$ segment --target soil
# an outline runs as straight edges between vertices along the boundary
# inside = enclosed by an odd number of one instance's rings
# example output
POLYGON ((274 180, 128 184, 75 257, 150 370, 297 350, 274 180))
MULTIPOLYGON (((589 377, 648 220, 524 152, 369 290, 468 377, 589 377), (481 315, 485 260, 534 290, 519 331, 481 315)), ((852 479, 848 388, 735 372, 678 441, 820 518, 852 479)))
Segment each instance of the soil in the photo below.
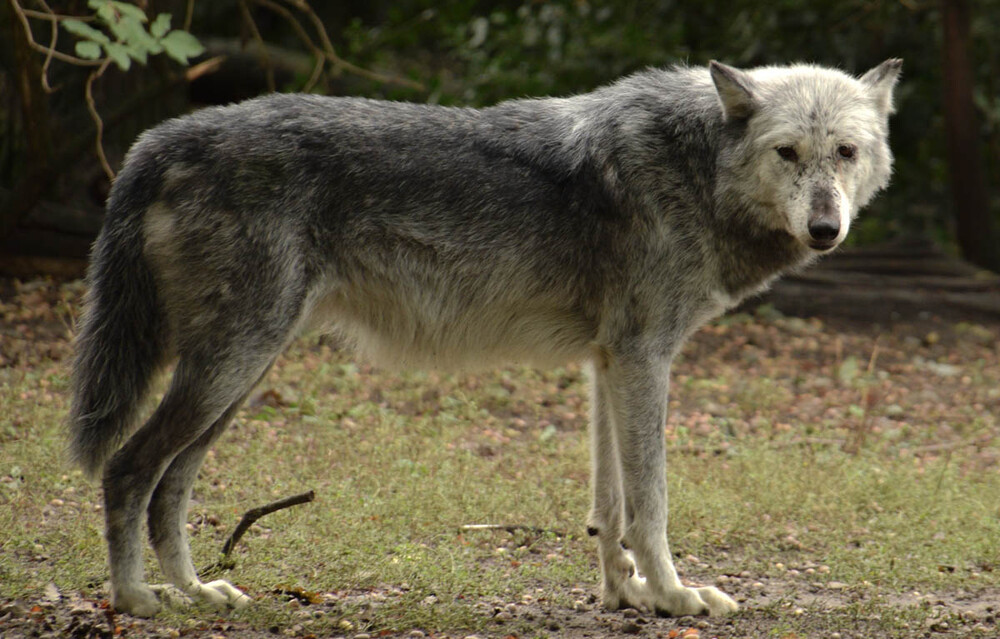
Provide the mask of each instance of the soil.
MULTIPOLYGON (((573 637, 726 638, 749 637, 856 639, 875 637, 1000 637, 1000 588, 976 587, 948 592, 889 592, 868 584, 841 584, 812 577, 826 568, 820 563, 788 564, 780 577, 739 572, 739 557, 730 557, 710 570, 695 557, 679 557, 679 571, 693 582, 714 582, 742 604, 741 612, 730 618, 659 618, 636 610, 604 611, 599 604, 596 583, 559 593, 540 583, 535 592, 515 601, 491 600, 475 604, 487 622, 477 637, 573 637), (886 635, 886 617, 899 620, 891 634, 886 635), (910 614, 916 607, 924 614, 910 614)), ((321 593, 316 604, 291 598, 304 622, 288 628, 253 629, 237 618, 208 618, 201 614, 176 628, 157 620, 137 619, 110 611, 102 583, 77 592, 60 592, 54 584, 27 600, 13 600, 0 593, 0 637, 246 637, 311 636, 309 620, 320 619, 347 601, 375 606, 393 593, 386 590, 321 593)), ((828 319, 803 332, 805 343, 815 339, 858 356, 863 367, 877 341, 881 366, 894 367, 894 375, 912 374, 915 389, 932 382, 940 395, 969 393, 947 367, 951 361, 997 360, 996 335, 1000 334, 1000 326, 962 325, 926 314, 907 322, 878 326, 828 319), (927 382, 928 370, 937 366, 939 375, 927 382), (919 349, 923 359, 914 359, 908 345, 919 349)), ((69 357, 68 329, 84 287, 79 282, 0 280, 0 367, 25 367, 42 360, 69 357)), ((772 325, 736 332, 723 325, 696 335, 674 375, 700 375, 694 363, 704 357, 720 357, 729 349, 750 347, 780 353, 787 342, 772 325)), ((361 629, 343 627, 343 634, 321 634, 356 639, 371 637, 469 637, 468 633, 382 630, 370 634, 361 629)), ((955 442, 957 435, 945 431, 929 434, 922 444, 930 455, 937 444, 955 442)), ((996 442, 981 442, 979 462, 987 467, 997 464, 996 442)), ((984 410, 996 412, 998 400, 990 399, 984 410)), ((696 408, 680 412, 697 417, 696 408)), ((697 454, 713 454, 713 450, 692 450, 697 454)))

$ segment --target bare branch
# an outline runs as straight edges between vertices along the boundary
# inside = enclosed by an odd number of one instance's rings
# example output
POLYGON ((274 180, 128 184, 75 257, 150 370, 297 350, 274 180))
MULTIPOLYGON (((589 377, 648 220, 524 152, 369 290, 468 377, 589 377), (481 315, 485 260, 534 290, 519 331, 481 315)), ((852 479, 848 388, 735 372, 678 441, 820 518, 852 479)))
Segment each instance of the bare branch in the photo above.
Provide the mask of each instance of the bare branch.
POLYGON ((97 110, 95 102, 93 98, 92 89, 93 82, 103 74, 111 63, 111 58, 106 58, 98 69, 90 73, 85 84, 85 99, 89 113, 96 126, 96 130, 95 150, 102 167, 109 180, 113 182, 116 176, 108 161, 103 148, 103 122, 97 110))
POLYGON ((183 24, 183 30, 189 32, 192 22, 193 18, 194 0, 188 0, 187 3, 185 17, 183 24))
POLYGON ((344 60, 338 56, 325 28, 320 18, 305 0, 283 0, 288 4, 296 8, 308 17, 323 44, 320 50, 325 58, 334 66, 335 73, 347 71, 355 75, 382 83, 395 84, 408 87, 422 92, 426 89, 421 83, 396 76, 387 76, 358 66, 344 60))
POLYGON ((227 557, 244 534, 257 520, 266 515, 285 508, 314 501, 315 497, 314 491, 310 491, 254 508, 245 513, 230 537, 226 541, 222 549, 223 558, 227 557))
POLYGON ((265 70, 268 89, 272 93, 276 91, 274 68, 260 32, 246 3, 246 0, 239 0, 238 4, 245 23, 249 29, 254 39, 258 44, 260 49, 259 54, 261 63, 265 70))
MULTIPOLYGON (((78 66, 87 66, 98 67, 102 65, 104 61, 98 60, 89 60, 62 53, 54 49, 54 46, 47 47, 38 43, 34 40, 29 21, 25 12, 16 0, 9 0, 12 8, 21 23, 26 36, 27 41, 30 47, 38 51, 61 61, 78 66)), ((59 19, 55 17, 45 17, 45 19, 59 19)))
POLYGON ((287 8, 270 0, 255 0, 256 3, 284 17, 291 26, 302 43, 315 56, 315 63, 312 74, 307 82, 303 87, 303 91, 309 92, 314 88, 319 79, 326 61, 326 57, 324 53, 313 41, 311 37, 298 20, 287 8))

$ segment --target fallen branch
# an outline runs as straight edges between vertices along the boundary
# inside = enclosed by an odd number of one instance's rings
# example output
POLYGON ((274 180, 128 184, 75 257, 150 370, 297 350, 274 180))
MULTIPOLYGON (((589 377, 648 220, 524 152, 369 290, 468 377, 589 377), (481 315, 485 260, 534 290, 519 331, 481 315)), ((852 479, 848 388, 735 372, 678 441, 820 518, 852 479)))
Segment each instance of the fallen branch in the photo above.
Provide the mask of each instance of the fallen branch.
POLYGON ((998 435, 991 432, 974 436, 969 438, 951 442, 945 442, 902 449, 911 454, 916 455, 929 453, 948 452, 969 446, 985 446, 991 443, 998 435))
MULTIPOLYGON (((844 439, 834 438, 805 437, 784 441, 770 442, 765 447, 769 449, 778 449, 802 446, 842 446, 846 443, 844 439)), ((668 453, 687 454, 705 454, 720 455, 736 451, 739 447, 734 445, 728 446, 721 445, 717 446, 683 445, 668 448, 668 453)))
POLYGON ((314 501, 315 497, 314 491, 310 491, 254 508, 246 512, 231 535, 224 544, 222 549, 223 561, 229 556, 235 546, 248 529, 260 518, 271 513, 294 506, 314 501))
POLYGON ((492 531, 501 530, 509 533, 524 532, 537 535, 546 534, 552 534, 559 537, 566 537, 566 532, 524 525, 486 524, 468 524, 460 527, 460 531, 492 531))

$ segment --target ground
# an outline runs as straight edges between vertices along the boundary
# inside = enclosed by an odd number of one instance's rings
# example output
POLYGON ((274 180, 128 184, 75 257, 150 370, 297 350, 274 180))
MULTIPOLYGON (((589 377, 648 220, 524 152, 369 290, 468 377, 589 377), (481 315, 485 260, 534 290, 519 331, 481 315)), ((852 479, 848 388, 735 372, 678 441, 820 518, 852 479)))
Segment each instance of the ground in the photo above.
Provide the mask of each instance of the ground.
MULTIPOLYGON (((767 307, 720 319, 696 334, 674 367, 668 424, 672 545, 683 580, 717 584, 743 607, 734 617, 663 619, 635 610, 607 612, 599 605, 595 546, 583 531, 588 499, 586 374, 574 365, 548 372, 519 368, 463 375, 381 371, 356 360, 322 337, 297 342, 261 386, 203 467, 188 521, 197 564, 209 566, 244 510, 311 488, 317 501, 269 515, 255 524, 233 553, 235 567, 214 572, 246 590, 256 602, 246 613, 220 613, 200 607, 167 611, 151 621, 115 614, 107 608, 100 488, 65 463, 62 438, 70 332, 84 287, 79 281, 0 281, 0 637, 307 637, 575 637, 824 638, 1000 636, 1000 346, 1000 326, 940 320, 930 314, 884 326, 783 317, 767 307), (498 524, 494 529, 463 529, 463 525, 498 524)), ((151 580, 159 575, 149 556, 151 580)))

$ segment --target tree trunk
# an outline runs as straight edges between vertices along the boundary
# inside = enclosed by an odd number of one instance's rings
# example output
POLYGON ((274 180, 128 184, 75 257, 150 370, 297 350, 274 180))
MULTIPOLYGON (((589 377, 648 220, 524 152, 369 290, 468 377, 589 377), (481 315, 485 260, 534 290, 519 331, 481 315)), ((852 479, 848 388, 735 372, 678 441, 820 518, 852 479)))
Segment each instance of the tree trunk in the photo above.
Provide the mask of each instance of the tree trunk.
POLYGON ((979 266, 1000 272, 1000 241, 994 236, 987 187, 984 177, 978 118, 973 99, 972 63, 970 57, 970 11, 968 0, 942 0, 942 21, 944 32, 944 103, 948 161, 958 244, 965 259, 979 266))

